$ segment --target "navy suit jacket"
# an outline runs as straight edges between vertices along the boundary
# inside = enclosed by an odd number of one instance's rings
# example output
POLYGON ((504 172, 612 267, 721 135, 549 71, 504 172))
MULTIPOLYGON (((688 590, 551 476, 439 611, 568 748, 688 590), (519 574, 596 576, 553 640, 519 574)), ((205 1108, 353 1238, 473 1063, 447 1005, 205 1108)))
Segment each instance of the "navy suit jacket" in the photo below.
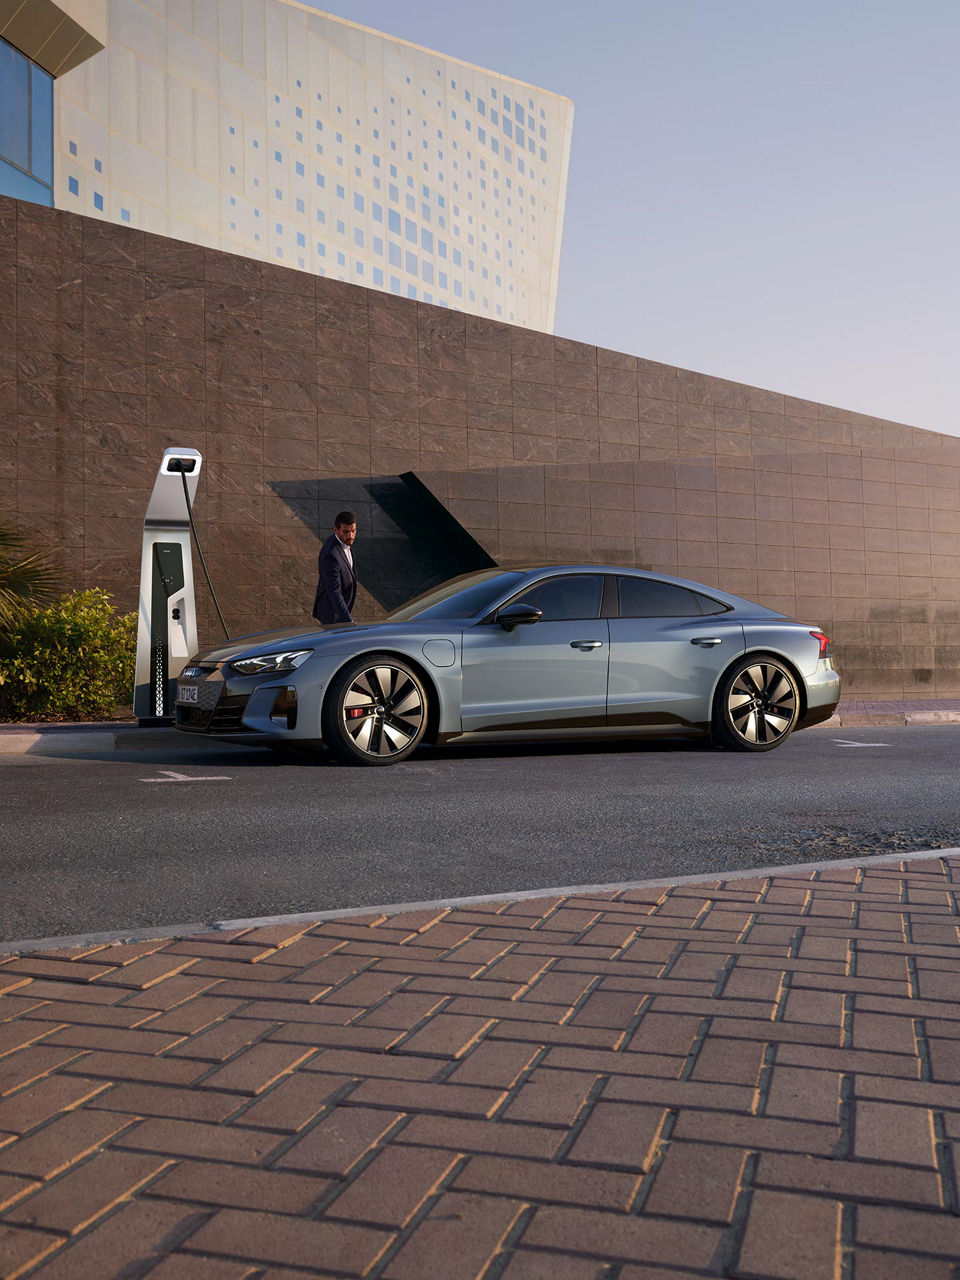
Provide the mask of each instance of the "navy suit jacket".
POLYGON ((331 534, 322 546, 318 560, 319 577, 312 616, 323 624, 352 622, 351 611, 356 599, 357 585, 356 577, 348 562, 342 545, 335 534, 331 534))

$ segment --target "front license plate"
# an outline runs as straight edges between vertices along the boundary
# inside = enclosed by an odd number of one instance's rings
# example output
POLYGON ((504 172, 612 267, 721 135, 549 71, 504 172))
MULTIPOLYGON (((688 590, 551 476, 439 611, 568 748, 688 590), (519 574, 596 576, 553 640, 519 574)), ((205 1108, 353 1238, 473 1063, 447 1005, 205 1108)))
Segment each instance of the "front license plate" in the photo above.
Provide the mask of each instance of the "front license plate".
POLYGON ((191 703, 196 704, 198 701, 198 686, 178 686, 177 701, 180 703, 191 703))

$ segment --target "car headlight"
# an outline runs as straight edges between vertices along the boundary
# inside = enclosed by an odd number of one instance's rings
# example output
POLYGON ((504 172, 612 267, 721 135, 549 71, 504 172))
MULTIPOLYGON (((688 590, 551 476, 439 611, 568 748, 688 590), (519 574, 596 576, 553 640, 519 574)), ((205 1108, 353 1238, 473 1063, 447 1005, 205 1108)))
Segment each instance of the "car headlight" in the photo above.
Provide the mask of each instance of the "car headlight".
POLYGON ((228 663, 231 669, 242 675, 273 674, 297 669, 313 652, 312 648, 303 650, 283 651, 241 659, 228 663))

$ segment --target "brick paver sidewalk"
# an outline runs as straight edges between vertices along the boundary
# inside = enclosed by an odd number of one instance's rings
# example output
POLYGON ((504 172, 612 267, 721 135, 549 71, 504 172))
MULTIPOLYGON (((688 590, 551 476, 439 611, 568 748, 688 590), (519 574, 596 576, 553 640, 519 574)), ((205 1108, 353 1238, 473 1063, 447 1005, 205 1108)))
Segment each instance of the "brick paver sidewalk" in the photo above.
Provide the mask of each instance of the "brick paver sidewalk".
POLYGON ((2 959, 0 986, 0 1276, 68 1280, 292 1280, 296 1277, 384 1277, 388 1280, 658 1280, 714 1275, 870 1280, 955 1277, 960 1248, 956 1162, 960 1131, 960 859, 934 858, 743 879, 375 916, 2 959))

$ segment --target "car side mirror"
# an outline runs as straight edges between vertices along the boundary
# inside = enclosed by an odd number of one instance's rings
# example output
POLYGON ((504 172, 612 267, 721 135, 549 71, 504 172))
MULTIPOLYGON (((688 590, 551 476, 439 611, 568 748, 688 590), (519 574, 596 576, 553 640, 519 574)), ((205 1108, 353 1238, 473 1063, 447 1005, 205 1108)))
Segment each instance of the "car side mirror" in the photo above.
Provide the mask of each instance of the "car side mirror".
POLYGON ((505 606, 497 614, 497 621, 503 629, 509 632, 519 625, 529 625, 540 621, 542 617, 542 611, 530 605, 521 603, 516 603, 505 606))

